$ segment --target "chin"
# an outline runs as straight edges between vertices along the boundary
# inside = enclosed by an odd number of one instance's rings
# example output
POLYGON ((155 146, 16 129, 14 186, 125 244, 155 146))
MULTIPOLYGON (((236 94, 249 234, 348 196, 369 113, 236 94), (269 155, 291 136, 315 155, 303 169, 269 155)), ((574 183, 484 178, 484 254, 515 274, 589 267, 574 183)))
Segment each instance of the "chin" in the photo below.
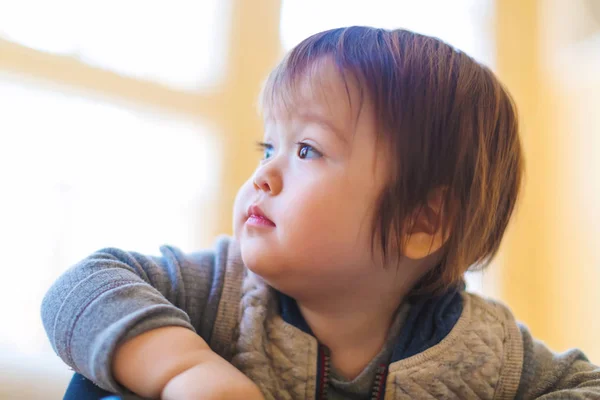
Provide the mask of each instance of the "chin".
POLYGON ((274 261, 274 255, 268 250, 268 246, 259 238, 253 237, 241 237, 240 244, 241 256, 244 264, 250 271, 264 278, 269 275, 273 274, 277 268, 278 263, 274 261))

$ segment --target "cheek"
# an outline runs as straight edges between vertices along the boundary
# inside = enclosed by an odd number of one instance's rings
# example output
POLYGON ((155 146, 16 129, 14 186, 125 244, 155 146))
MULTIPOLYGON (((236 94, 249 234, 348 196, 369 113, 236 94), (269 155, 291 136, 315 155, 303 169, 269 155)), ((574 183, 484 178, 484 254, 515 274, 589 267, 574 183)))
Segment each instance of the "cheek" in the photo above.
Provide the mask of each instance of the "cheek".
POLYGON ((368 208, 365 203, 366 199, 364 193, 355 187, 348 187, 342 179, 328 180, 330 185, 322 181, 315 185, 308 187, 297 188, 302 195, 291 195, 285 215, 285 235, 291 240, 303 243, 310 247, 319 247, 324 241, 332 244, 336 242, 352 245, 361 235, 361 229, 365 221, 368 208))

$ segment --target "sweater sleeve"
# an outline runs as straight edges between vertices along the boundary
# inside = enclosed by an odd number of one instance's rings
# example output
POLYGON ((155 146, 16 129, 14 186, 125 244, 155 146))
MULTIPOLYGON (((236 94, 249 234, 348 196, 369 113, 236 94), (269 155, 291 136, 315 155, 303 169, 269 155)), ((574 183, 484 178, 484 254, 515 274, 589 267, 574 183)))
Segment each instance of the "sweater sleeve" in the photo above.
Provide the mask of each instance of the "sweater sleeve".
POLYGON ((570 350, 564 353, 558 354, 551 351, 541 342, 533 338, 527 328, 520 325, 523 340, 524 356, 523 368, 521 380, 516 398, 525 400, 532 399, 548 400, 569 399, 600 399, 600 368, 590 363, 584 354, 578 350, 570 350))
POLYGON ((42 319, 44 327, 54 350, 70 367, 106 390, 121 394, 127 390, 115 381, 111 369, 111 363, 116 347, 124 341, 150 330, 167 326, 181 326, 195 331, 209 342, 222 290, 230 239, 222 237, 217 243, 215 250, 186 254, 174 247, 164 246, 160 248, 161 256, 146 256, 136 253, 109 248, 98 251, 70 268, 50 288, 42 302, 42 319))

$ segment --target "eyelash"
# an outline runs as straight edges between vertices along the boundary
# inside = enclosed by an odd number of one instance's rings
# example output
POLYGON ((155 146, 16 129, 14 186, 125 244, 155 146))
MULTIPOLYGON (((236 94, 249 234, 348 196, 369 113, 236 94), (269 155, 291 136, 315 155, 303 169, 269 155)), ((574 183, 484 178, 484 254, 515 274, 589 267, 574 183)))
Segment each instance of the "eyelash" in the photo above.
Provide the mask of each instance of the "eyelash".
POLYGON ((264 153, 268 150, 273 150, 273 146, 271 144, 264 142, 257 142, 256 145, 257 145, 257 149, 258 151, 263 153, 263 159, 266 159, 266 157, 264 157, 264 153))

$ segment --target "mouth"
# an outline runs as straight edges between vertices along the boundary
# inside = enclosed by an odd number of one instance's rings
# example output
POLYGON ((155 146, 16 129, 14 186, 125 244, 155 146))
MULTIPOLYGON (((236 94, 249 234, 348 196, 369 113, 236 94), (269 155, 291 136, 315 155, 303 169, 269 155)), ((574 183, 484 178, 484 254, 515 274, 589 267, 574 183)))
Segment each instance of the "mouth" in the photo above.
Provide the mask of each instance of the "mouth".
POLYGON ((257 205, 251 205, 248 209, 247 213, 247 217, 246 224, 249 225, 259 227, 274 227, 276 226, 264 213, 257 205))

